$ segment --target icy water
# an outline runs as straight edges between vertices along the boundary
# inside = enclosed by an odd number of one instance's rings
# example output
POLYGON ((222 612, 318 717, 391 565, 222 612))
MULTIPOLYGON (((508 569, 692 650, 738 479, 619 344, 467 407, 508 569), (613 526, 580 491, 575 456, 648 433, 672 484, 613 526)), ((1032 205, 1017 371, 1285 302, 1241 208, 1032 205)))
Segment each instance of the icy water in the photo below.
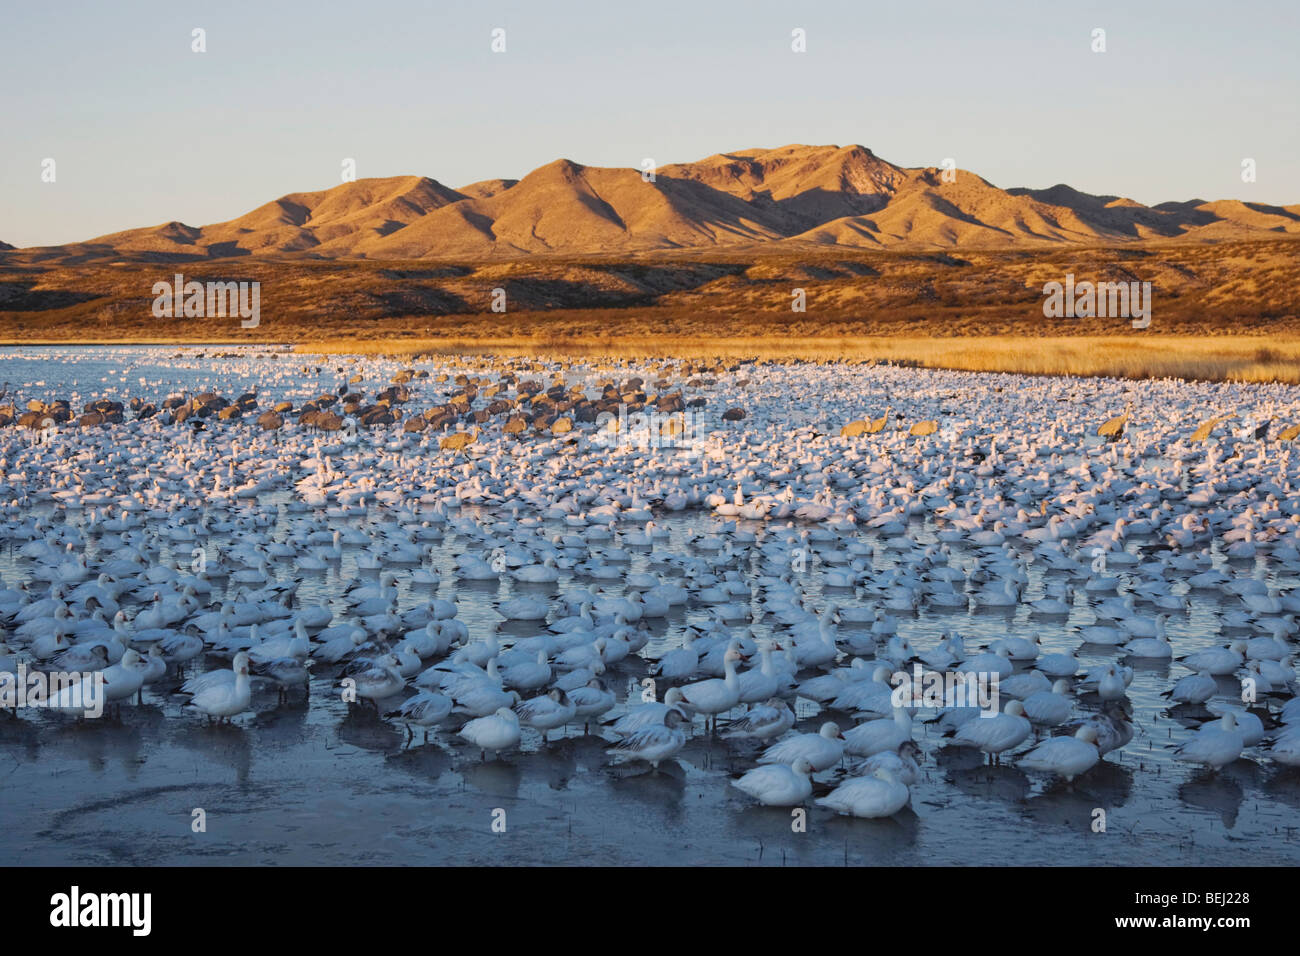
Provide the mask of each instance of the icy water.
MULTIPOLYGON (((792 832, 790 810, 758 807, 726 781, 752 765, 758 747, 708 737, 700 723, 678 759, 654 773, 612 764, 607 741, 574 725, 548 743, 526 728, 521 750, 486 762, 448 728, 408 743, 402 726, 342 700, 331 686, 338 667, 318 666, 309 692, 279 704, 274 689, 255 690, 252 713, 221 727, 184 714, 170 678, 145 693, 143 706, 125 706, 120 720, 77 721, 33 710, 0 721, 0 864, 651 864, 696 865, 1165 864, 1300 863, 1300 773, 1269 762, 1255 747, 1216 775, 1172 761, 1168 747, 1191 736, 1159 695, 1187 671, 1174 664, 1138 663, 1129 695, 1137 721, 1134 739, 1070 786, 1025 773, 1010 759, 990 768, 976 752, 945 749, 933 731, 918 723, 923 776, 913 788, 910 806, 889 820, 855 820, 810 806, 805 832, 792 832), (196 807, 206 813, 206 833, 191 829, 196 807), (1098 808, 1106 812, 1106 832, 1091 829, 1098 808), (504 809, 505 833, 493 828, 504 809)), ((0 379, 24 399, 66 397, 77 407, 95 398, 161 397, 213 388, 230 398, 257 385, 262 408, 282 398, 301 403, 342 379, 315 373, 321 362, 266 350, 237 350, 234 358, 214 358, 217 349, 40 349, 0 351, 0 379)), ((565 570, 555 585, 457 582, 455 558, 472 543, 451 532, 435 549, 432 565, 443 573, 436 591, 398 576, 402 610, 434 595, 454 601, 474 640, 502 624, 495 604, 517 594, 550 598, 577 586, 624 594, 620 581, 593 582, 565 570)), ((1025 605, 1013 612, 923 610, 919 616, 900 615, 899 633, 928 649, 943 631, 960 631, 969 650, 1002 636, 1042 634, 1044 652, 1079 650, 1070 628, 1094 621, 1081 596, 1068 620, 1032 620, 1025 605)), ((655 517, 671 533, 666 543, 635 550, 629 569, 672 577, 665 556, 687 550, 690 536, 712 529, 718 520, 704 510, 655 517)), ((1203 592, 1192 592, 1189 613, 1173 615, 1168 629, 1180 654, 1222 643, 1217 617, 1229 605, 1203 592)), ((346 547, 342 563, 327 571, 298 571, 302 606, 329 602, 341 616, 346 583, 376 574, 357 570, 358 549, 346 547)), ((640 654, 649 659, 681 643, 685 624, 709 622, 710 608, 692 603, 650 623, 654 639, 640 654)), ((852 417, 853 388, 829 388, 824 400, 798 410, 800 424, 832 428, 852 417)), ((606 674, 621 703, 646 674, 647 660, 631 656, 606 674)), ((292 490, 280 489, 234 507, 281 522, 292 490)), ((328 364, 382 383, 406 362, 330 360, 328 364)), ((803 587, 811 607, 856 601, 810 573, 803 587)), ((31 566, 8 541, 0 553, 3 586, 15 587, 31 566)), ((800 699, 798 731, 814 732, 825 718, 814 703, 800 699)), ((1090 647, 1077 654, 1083 666, 1118 660, 1118 650, 1090 647)), ((918 515, 907 529, 914 540, 934 542, 934 519, 918 515)), ((34 508, 77 526, 86 516, 45 501, 34 508)), ((331 524, 366 529, 383 514, 330 518, 331 524)), ((734 399, 722 382, 708 405, 715 417, 734 399)), ((1026 601, 1042 596, 1042 569, 1031 565, 1026 601)), ((189 565, 189 545, 163 554, 163 563, 189 565)), ((539 625, 504 626, 503 638, 538 633, 539 625)), ((1237 680, 1222 678, 1219 699, 1226 702, 1239 692, 1237 680)), ((489 521, 500 512, 466 506, 461 513, 489 521)), ((217 534, 208 543, 209 555, 237 542, 217 534)), ((393 429, 362 437, 363 443, 397 440, 393 429)), ((758 638, 776 633, 769 617, 753 625, 758 638)), ((874 570, 894 566, 882 542, 874 570)), ((859 527, 853 534, 878 543, 874 532, 859 527)), ((866 626, 844 623, 841 637, 866 626)), ((767 420, 795 412, 773 407, 767 420)), ((228 666, 214 657, 202 669, 228 666)), ((761 537, 763 522, 746 522, 761 537)))

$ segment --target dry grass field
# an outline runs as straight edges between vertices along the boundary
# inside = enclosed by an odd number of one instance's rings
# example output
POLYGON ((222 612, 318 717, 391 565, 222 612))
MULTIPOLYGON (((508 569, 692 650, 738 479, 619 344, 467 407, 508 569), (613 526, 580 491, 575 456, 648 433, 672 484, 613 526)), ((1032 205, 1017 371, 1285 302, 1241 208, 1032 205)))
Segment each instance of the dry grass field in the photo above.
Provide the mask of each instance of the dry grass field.
POLYGON ((702 337, 602 334, 595 332, 590 337, 442 338, 392 340, 331 340, 301 344, 300 351, 312 354, 375 354, 409 356, 482 352, 513 354, 599 357, 656 356, 728 360, 884 362, 923 367, 1046 375, 1099 376, 1121 378, 1177 378, 1198 380, 1300 383, 1300 335, 1271 336, 1265 341, 1256 336, 1119 336, 1033 337, 1019 335, 924 338, 915 336, 819 338, 702 337))
POLYGON ((1291 238, 1212 243, 1147 242, 1137 246, 1070 246, 1036 250, 870 251, 811 245, 606 256, 535 256, 488 263, 458 260, 383 262, 248 257, 180 263, 127 258, 111 263, 46 263, 19 250, 0 256, 0 340, 8 344, 146 342, 293 343, 306 351, 415 353, 478 350, 603 354, 675 354, 891 361, 927 366, 1034 373, 1300 382, 1300 246, 1291 238), (1150 281, 1153 289, 1152 325, 1139 333, 1121 318, 1047 319, 1042 312, 1043 284, 1069 274, 1093 281, 1150 281), (153 282, 170 280, 176 272, 200 281, 260 281, 261 325, 246 331, 235 318, 157 319, 151 313, 153 282), (506 312, 491 312, 493 289, 505 289, 506 312), (795 289, 805 290, 806 311, 791 311, 795 289))

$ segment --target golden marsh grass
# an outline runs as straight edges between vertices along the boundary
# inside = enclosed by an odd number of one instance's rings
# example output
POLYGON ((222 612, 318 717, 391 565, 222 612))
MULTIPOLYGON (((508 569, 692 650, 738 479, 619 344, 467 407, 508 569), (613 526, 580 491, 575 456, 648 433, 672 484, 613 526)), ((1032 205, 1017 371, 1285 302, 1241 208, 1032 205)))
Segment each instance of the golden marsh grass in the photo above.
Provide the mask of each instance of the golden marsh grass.
POLYGON ((1256 336, 1118 336, 1038 337, 1021 336, 780 338, 766 337, 622 336, 611 334, 569 338, 552 335, 504 338, 346 339, 300 345, 303 354, 387 354, 397 356, 470 353, 603 357, 667 356, 693 358, 831 361, 886 361, 925 367, 987 372, 1132 378, 1180 378, 1189 380, 1300 383, 1300 337, 1256 336))

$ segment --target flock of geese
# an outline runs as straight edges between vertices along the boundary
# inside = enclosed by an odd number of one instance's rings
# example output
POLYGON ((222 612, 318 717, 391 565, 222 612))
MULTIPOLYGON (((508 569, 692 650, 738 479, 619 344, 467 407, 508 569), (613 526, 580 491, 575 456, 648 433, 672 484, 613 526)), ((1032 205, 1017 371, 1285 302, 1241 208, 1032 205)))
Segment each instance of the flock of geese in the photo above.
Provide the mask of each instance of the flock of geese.
MULTIPOLYGON (((388 426, 331 436, 293 425, 268 434, 240 421, 209 422, 203 431, 154 419, 30 436, 11 428, 0 434, 0 531, 11 570, 0 584, 0 666, 101 674, 113 720, 147 694, 173 706, 177 719, 231 720, 269 702, 254 688, 271 687, 281 700, 323 689, 406 728, 408 743, 442 739, 472 759, 544 748, 563 735, 601 735, 611 764, 643 765, 651 772, 676 759, 693 735, 717 736, 743 766, 730 781, 741 799, 784 808, 812 803, 859 818, 899 814, 937 748, 966 748, 1068 786, 1127 745, 1149 717, 1129 696, 1135 672, 1169 676, 1159 709, 1187 729, 1168 756, 1213 774, 1241 758, 1300 768, 1300 709, 1294 665, 1300 609, 1300 457, 1259 423, 1294 415, 1299 396, 1290 387, 1045 379, 862 366, 748 363, 685 376, 677 366, 468 359, 432 361, 422 397, 432 402, 469 382, 498 385, 498 401, 524 376, 598 390, 640 371, 705 398, 704 425, 685 441, 597 440, 594 423, 563 433, 510 433, 489 421, 460 449, 388 426), (915 670, 995 681, 995 705, 899 697, 895 675, 915 670), (299 594, 347 567, 348 578, 316 601, 299 594), (1130 406, 1099 431, 1095 408, 1130 406)), ((371 360, 311 369, 246 355, 241 366, 267 396, 299 401, 355 372, 378 390, 395 364, 371 360)), ((74 710, 71 695, 49 707, 74 710)))

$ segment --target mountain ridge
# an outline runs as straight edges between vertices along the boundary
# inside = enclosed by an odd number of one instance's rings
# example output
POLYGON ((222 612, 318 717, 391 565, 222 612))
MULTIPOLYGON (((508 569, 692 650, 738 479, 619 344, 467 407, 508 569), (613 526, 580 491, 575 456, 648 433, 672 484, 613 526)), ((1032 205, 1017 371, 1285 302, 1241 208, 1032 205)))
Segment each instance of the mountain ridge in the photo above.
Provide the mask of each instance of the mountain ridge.
POLYGON ((514 258, 537 255, 623 253, 801 243, 854 248, 938 249, 1093 245, 1180 239, 1211 242, 1245 238, 1300 235, 1300 204, 1279 206, 1232 199, 1175 201, 1146 206, 1124 197, 1086 194, 1061 182, 1045 189, 999 188, 970 170, 896 166, 858 144, 815 146, 793 144, 771 149, 751 148, 659 167, 651 177, 634 168, 588 166, 560 158, 515 179, 484 179, 455 190, 430 177, 413 175, 356 180, 329 189, 285 194, 228 221, 199 226, 173 221, 56 246, 0 249, 8 259, 18 255, 35 261, 91 262, 133 257, 169 261, 250 256, 303 256, 328 259, 514 258))

